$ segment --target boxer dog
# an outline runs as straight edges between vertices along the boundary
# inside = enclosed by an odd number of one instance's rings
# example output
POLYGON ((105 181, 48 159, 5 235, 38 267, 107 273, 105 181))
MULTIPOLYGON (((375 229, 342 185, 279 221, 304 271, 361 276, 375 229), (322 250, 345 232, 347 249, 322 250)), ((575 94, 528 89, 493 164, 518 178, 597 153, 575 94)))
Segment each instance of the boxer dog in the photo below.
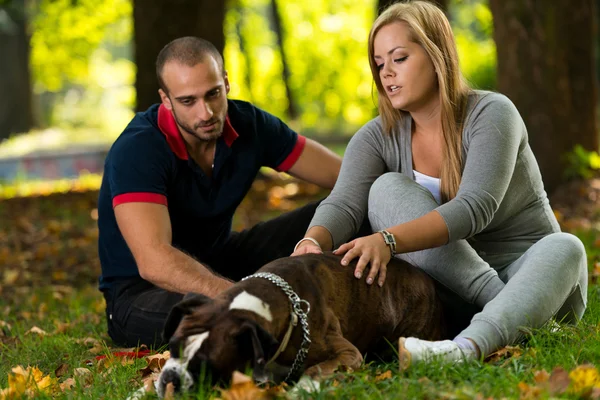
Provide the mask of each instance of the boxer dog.
POLYGON ((353 274, 356 260, 347 267, 340 264, 341 257, 326 253, 281 258, 265 265, 257 273, 237 283, 213 299, 200 295, 188 296, 173 308, 165 324, 164 337, 169 339, 171 357, 165 365, 157 382, 158 393, 161 398, 167 384, 172 383, 177 391, 188 391, 207 376, 212 383, 223 382, 228 384, 233 372, 252 368, 254 380, 295 380, 303 373, 314 379, 333 374, 338 367, 359 368, 363 361, 363 354, 390 352, 392 343, 396 343, 401 336, 411 336, 431 340, 442 339, 445 329, 441 304, 436 293, 433 280, 419 269, 403 261, 392 259, 387 267, 387 277, 383 286, 367 285, 364 279, 356 279, 353 274))

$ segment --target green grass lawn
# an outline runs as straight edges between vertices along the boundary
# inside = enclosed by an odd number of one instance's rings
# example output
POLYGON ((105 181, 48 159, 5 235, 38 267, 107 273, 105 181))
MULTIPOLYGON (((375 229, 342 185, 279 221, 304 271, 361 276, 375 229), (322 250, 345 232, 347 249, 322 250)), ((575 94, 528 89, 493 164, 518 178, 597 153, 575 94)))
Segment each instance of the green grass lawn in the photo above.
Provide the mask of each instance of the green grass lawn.
MULTIPOLYGON (((112 357, 112 352, 116 351, 107 335, 104 317, 104 303, 95 282, 98 269, 94 212, 96 193, 85 192, 36 198, 6 200, 0 203, 0 288, 0 391, 0 399, 20 398, 27 387, 34 398, 85 398, 124 399, 142 385, 142 370, 148 366, 148 359, 124 359, 112 357), (38 375, 23 376, 18 373, 17 366, 36 371, 38 375)), ((321 391, 310 394, 301 391, 298 398, 325 399, 419 399, 556 398, 600 398, 600 376, 594 365, 600 361, 600 297, 595 266, 599 256, 597 234, 591 230, 578 233, 587 246, 590 263, 589 305, 583 320, 578 326, 564 326, 557 332, 541 329, 532 333, 525 342, 498 355, 491 360, 451 366, 432 364, 418 366, 404 373, 399 372, 397 363, 386 364, 373 361, 358 371, 342 372, 323 383, 321 391)), ((208 388, 190 398, 261 398, 269 394, 247 385, 236 385, 234 389, 246 397, 232 397, 231 393, 208 388)))

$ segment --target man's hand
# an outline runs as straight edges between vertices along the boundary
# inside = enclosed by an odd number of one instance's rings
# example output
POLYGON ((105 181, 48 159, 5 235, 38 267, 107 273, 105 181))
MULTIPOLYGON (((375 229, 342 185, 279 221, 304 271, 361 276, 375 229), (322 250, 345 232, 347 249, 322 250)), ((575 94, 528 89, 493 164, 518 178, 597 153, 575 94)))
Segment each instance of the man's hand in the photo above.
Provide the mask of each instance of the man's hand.
POLYGON ((341 261, 342 265, 348 265, 354 258, 359 257, 359 258, 354 274, 356 278, 360 279, 367 265, 370 264, 370 269, 366 281, 369 285, 373 283, 378 276, 378 285, 382 286, 385 281, 387 270, 387 265, 391 259, 391 252, 380 233, 375 233, 368 236, 358 238, 352 241, 342 245, 332 253, 339 255, 344 255, 341 261))

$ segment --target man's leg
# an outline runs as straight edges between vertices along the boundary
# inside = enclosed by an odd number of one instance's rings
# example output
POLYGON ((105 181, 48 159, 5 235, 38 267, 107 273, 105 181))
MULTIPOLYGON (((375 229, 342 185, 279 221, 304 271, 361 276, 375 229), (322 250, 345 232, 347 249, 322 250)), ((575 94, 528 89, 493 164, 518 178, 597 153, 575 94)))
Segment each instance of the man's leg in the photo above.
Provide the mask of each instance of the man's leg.
POLYGON ((118 283, 114 288, 104 292, 107 305, 106 315, 107 313, 108 331, 114 343, 120 346, 131 347, 143 344, 156 348, 168 343, 168 338, 163 341, 162 334, 165 321, 172 307, 183 298, 182 294, 167 291, 139 278, 118 283))
MULTIPOLYGON (((234 232, 223 250, 218 257, 211 262, 216 271, 231 279, 236 281, 255 272, 264 265, 273 260, 291 255, 296 244, 305 234, 317 208, 321 200, 311 203, 267 221, 259 223, 249 229, 239 232, 234 232)), ((366 218, 356 237, 372 233, 369 222, 366 218)))
POLYGON ((212 263, 216 271, 231 279, 237 281, 244 277, 253 273, 261 267, 271 261, 291 254, 295 245, 304 235, 320 201, 316 201, 294 210, 283 214, 267 221, 261 222, 248 229, 238 232, 233 232, 220 255, 212 263))

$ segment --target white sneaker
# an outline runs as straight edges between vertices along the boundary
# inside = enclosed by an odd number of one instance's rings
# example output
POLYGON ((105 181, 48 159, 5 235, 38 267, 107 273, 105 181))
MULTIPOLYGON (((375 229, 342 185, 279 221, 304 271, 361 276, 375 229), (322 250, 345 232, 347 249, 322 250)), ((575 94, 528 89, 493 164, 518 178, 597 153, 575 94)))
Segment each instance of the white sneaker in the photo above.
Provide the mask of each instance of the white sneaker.
POLYGON ((439 360, 444 363, 458 363, 469 360, 474 360, 477 358, 475 350, 461 348, 457 343, 450 340, 438 341, 427 341, 411 337, 407 338, 401 337, 399 340, 399 362, 401 371, 409 368, 411 364, 417 364, 421 362, 427 362, 435 360, 439 360))

